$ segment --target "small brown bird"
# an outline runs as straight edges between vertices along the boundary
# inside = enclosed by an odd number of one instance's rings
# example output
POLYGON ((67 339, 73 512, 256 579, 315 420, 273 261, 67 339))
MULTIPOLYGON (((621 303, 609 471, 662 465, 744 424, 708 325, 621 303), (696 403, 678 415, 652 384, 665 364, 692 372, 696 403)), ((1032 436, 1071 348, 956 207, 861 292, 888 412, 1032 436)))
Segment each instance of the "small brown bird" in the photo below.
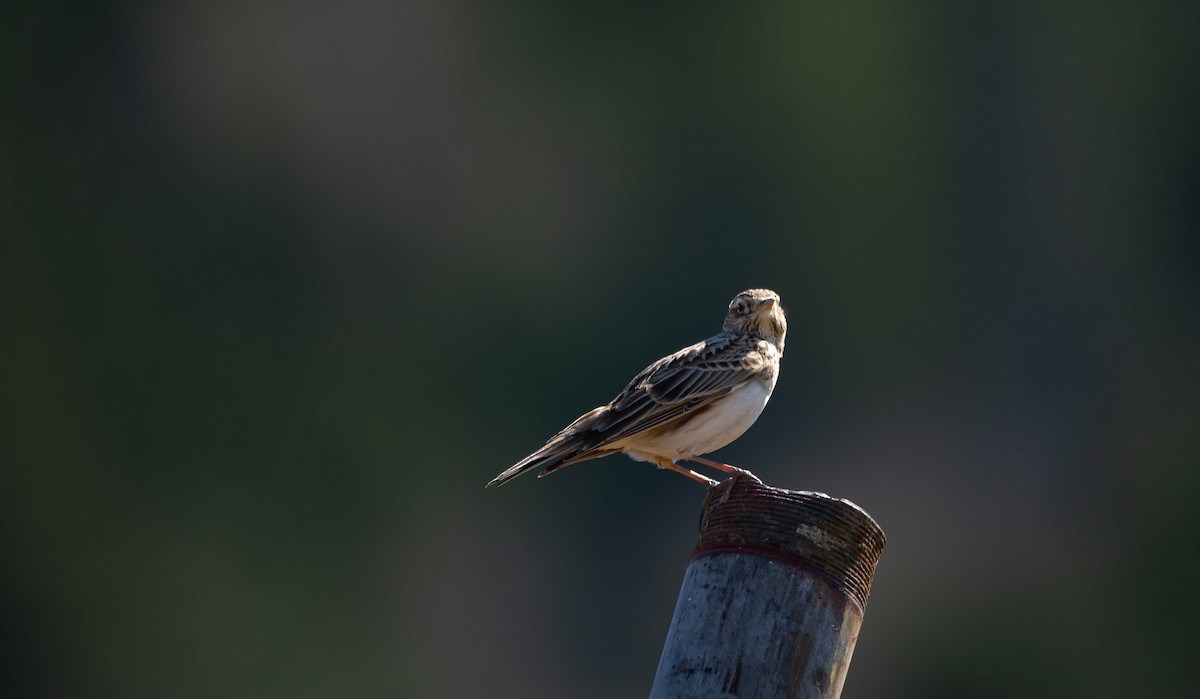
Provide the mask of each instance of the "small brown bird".
POLYGON ((736 440, 754 423, 766 405, 776 383, 786 335, 786 318, 777 293, 766 289, 751 289, 738 294, 730 303, 722 332, 663 358, 641 371, 611 403, 586 413, 553 437, 540 449, 513 465, 488 483, 488 487, 500 485, 528 471, 541 468, 540 477, 571 464, 623 451, 634 460, 658 464, 712 487, 717 481, 675 463, 682 460, 703 464, 731 474, 753 475, 745 470, 701 457, 736 440))

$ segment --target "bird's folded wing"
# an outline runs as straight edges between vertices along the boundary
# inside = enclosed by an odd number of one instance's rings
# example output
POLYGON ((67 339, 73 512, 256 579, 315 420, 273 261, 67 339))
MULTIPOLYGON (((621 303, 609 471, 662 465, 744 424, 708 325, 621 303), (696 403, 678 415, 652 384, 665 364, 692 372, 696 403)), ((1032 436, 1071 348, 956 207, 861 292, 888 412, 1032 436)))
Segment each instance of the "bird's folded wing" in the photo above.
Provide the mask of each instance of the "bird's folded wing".
POLYGON ((715 400, 755 377, 766 364, 746 337, 721 334, 662 359, 641 372, 611 404, 588 425, 587 452, 666 423, 715 400))

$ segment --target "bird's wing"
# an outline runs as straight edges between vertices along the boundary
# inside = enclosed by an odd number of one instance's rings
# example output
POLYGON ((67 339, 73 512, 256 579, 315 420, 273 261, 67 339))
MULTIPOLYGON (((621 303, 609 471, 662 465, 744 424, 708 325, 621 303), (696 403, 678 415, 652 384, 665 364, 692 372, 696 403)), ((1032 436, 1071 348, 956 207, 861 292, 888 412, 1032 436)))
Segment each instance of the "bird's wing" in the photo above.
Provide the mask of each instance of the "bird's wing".
POLYGON ((756 340, 742 335, 722 333, 660 360, 643 370, 588 426, 593 438, 590 448, 600 448, 671 421, 724 395, 753 378, 768 365, 756 347, 756 340))
POLYGON ((640 372, 612 402, 583 415, 548 441, 543 447, 500 474, 488 485, 499 485, 529 470, 543 468, 542 476, 564 466, 612 453, 620 449, 616 442, 669 422, 722 396, 755 377, 769 365, 757 348, 755 340, 746 336, 724 332, 661 359, 640 372))

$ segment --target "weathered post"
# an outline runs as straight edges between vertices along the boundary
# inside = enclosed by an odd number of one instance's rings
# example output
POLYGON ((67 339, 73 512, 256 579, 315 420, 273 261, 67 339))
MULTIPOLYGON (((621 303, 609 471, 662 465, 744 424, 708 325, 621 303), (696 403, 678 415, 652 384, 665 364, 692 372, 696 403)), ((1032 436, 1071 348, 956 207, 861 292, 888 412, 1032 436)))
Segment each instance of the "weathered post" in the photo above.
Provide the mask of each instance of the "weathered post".
POLYGON ((857 505, 819 493, 790 491, 768 487, 750 477, 735 477, 711 489, 704 503, 699 539, 688 566, 650 695, 651 699, 716 698, 837 698, 840 694, 862 620, 874 571, 886 539, 880 527, 857 505))

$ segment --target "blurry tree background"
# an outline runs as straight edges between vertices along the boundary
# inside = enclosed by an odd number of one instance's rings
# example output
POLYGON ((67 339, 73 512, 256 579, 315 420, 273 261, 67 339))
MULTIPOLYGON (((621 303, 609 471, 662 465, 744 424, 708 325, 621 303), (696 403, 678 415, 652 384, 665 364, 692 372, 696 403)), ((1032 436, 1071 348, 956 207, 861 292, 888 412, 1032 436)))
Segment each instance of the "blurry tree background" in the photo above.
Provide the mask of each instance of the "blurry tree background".
POLYGON ((340 3, 227 2, 28 3, 0 24, 3 100, 0 135, 0 641, 0 694, 15 697, 632 697, 648 692, 694 536, 703 493, 693 483, 617 456, 486 492, 483 484, 583 411, 607 401, 646 363, 717 331, 729 298, 747 286, 776 288, 791 314, 787 353, 775 398, 754 429, 717 456, 752 469, 774 486, 825 491, 863 505, 890 535, 845 691, 847 697, 1180 696, 1195 690, 1200 467, 1200 237, 1200 5, 1150 2, 584 3, 350 0, 340 3))

